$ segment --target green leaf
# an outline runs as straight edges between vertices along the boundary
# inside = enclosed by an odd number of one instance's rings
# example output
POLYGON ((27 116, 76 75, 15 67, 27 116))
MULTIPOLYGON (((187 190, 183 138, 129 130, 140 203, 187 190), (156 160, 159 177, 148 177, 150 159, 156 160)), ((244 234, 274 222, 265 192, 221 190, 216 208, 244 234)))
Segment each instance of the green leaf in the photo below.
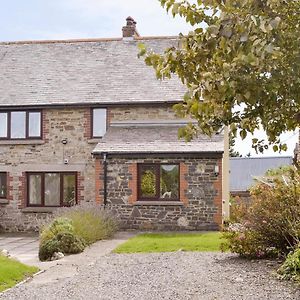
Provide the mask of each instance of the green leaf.
POLYGON ((147 50, 145 44, 141 43, 137 43, 139 44, 137 45, 139 50, 138 56, 140 59, 140 57, 145 55, 147 50))
POLYGON ((180 6, 180 3, 175 3, 172 8, 172 14, 174 18, 177 13, 178 15, 178 10, 180 6))
POLYGON ((245 139, 247 135, 247 131, 245 130, 241 130, 239 134, 240 134, 240 136, 242 139, 243 141, 245 139))

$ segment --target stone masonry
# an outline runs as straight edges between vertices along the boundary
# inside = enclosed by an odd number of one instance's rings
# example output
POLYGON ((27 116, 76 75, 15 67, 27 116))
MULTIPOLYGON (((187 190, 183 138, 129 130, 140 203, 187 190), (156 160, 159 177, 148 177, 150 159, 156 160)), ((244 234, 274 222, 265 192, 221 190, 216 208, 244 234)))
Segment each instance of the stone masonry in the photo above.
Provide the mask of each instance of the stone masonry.
POLYGON ((161 104, 160 106, 128 106, 114 107, 110 109, 110 121, 126 121, 147 120, 172 120, 177 119, 172 108, 172 105, 165 105, 161 104))
MULTIPOLYGON (((165 157, 151 158, 139 158, 109 157, 107 163, 107 208, 113 211, 121 221, 121 226, 126 229, 159 230, 214 230, 218 229, 222 222, 222 174, 214 174, 215 165, 219 165, 219 170, 222 170, 222 161, 221 157, 201 156, 197 157, 178 157, 170 159, 165 157), (145 202, 137 200, 137 163, 180 163, 180 201, 176 202, 145 202)), ((99 200, 103 202, 103 168, 99 168, 100 173, 96 174, 100 189, 97 191, 99 200)), ((101 165, 100 158, 99 161, 99 166, 101 165)))
POLYGON ((69 171, 77 173, 78 195, 77 194, 78 201, 94 201, 95 197, 95 177, 94 160, 91 153, 97 142, 90 139, 90 118, 91 110, 88 108, 67 108, 63 109, 43 109, 43 139, 30 141, 0 141, 0 171, 8 173, 8 190, 7 201, 2 201, 0 208, 1 220, 0 225, 1 229, 13 231, 28 230, 37 230, 37 219, 46 217, 46 213, 41 213, 39 209, 35 209, 26 210, 26 172, 38 171, 43 172, 51 171, 56 172, 60 172, 69 171), (62 144, 62 139, 67 139, 67 145, 62 144), (69 161, 65 165, 65 159, 69 161))
MULTIPOLYGON (((83 108, 70 107, 68 108, 47 108, 42 110, 43 127, 41 140, 4 141, 0 141, 0 172, 7 172, 7 176, 8 192, 6 200, 1 199, 0 206, 0 230, 19 231, 29 231, 38 229, 38 220, 46 218, 48 213, 54 209, 26 208, 27 192, 26 172, 45 172, 49 171, 58 172, 63 172, 68 171, 77 173, 77 196, 78 202, 86 201, 100 203, 98 192, 102 185, 101 181, 96 180, 95 169, 98 170, 102 167, 96 163, 91 153, 99 140, 95 139, 91 139, 91 108, 87 107, 83 108), (61 142, 64 139, 68 140, 66 146, 61 142), (69 164, 64 164, 66 158, 69 164)), ((108 107, 108 124, 113 121, 119 121, 157 119, 174 119, 175 117, 170 105, 148 105, 137 106, 130 106, 108 107)))

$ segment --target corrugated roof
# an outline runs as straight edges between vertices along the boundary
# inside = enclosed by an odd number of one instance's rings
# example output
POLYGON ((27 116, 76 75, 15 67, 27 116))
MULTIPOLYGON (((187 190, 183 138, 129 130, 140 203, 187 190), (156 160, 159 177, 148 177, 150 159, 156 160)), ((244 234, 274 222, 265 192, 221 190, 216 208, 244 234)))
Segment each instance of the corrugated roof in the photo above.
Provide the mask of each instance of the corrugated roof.
POLYGON ((129 126, 127 127, 111 126, 108 130, 101 142, 99 142, 93 151, 94 154, 109 153, 148 153, 197 153, 210 152, 215 153, 224 151, 224 138, 223 134, 216 135, 210 138, 206 136, 202 135, 194 139, 190 142, 186 142, 178 139, 178 126, 129 126))
POLYGON ((292 164, 292 157, 259 157, 257 158, 230 158, 230 191, 246 191, 253 185, 254 181, 253 176, 261 176, 265 174, 269 169, 277 168, 281 166, 290 165, 292 164))
POLYGON ((160 52, 169 47, 177 44, 177 38, 164 37, 160 38, 139 38, 135 40, 109 39, 65 41, 55 41, 0 43, 0 106, 40 105, 99 104, 107 104, 161 102, 177 102, 182 100, 185 88, 176 77, 169 80, 160 81, 156 79, 154 68, 146 66, 142 58, 138 59, 138 43, 143 42, 151 49, 160 52))

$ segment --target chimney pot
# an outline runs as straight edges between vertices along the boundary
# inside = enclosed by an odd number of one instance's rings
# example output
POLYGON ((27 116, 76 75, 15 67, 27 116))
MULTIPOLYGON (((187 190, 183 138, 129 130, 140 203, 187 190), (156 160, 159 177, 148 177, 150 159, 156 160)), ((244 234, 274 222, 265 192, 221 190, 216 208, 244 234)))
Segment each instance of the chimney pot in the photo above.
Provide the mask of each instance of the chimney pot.
POLYGON ((137 31, 136 26, 137 22, 130 16, 129 15, 126 19, 126 26, 122 27, 123 37, 124 38, 131 38, 138 37, 140 36, 138 32, 137 31))

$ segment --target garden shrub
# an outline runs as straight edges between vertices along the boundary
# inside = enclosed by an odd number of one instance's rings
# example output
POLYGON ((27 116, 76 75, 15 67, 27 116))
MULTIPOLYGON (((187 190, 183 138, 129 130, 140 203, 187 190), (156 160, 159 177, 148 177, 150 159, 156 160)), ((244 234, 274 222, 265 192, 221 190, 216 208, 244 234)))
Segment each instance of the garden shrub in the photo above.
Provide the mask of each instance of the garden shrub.
POLYGON ((250 204, 239 197, 237 196, 238 197, 231 198, 230 201, 230 222, 232 223, 236 223, 245 218, 246 214, 247 215, 250 204))
POLYGON ((54 238, 50 238, 52 239, 46 240, 45 239, 43 243, 40 243, 39 250, 39 259, 42 261, 50 260, 54 253, 57 252, 61 252, 58 241, 54 238))
POLYGON ((70 254, 82 252, 85 246, 93 243, 99 240, 111 237, 118 228, 118 224, 115 218, 109 213, 105 211, 98 206, 92 205, 80 205, 72 207, 64 208, 59 209, 54 215, 54 219, 48 225, 44 225, 40 235, 40 245, 39 256, 41 260, 49 260, 55 252, 61 252, 65 254, 70 254))
POLYGON ((58 233, 63 232, 67 232, 74 233, 74 228, 72 224, 72 220, 71 219, 59 217, 59 218, 54 219, 50 224, 50 225, 43 226, 42 230, 40 234, 40 244, 42 244, 45 242, 50 240, 55 237, 58 233))
POLYGON ((85 247, 85 244, 83 240, 79 237, 72 233, 68 232, 60 232, 62 233, 58 233, 56 237, 54 238, 58 241, 61 252, 68 254, 73 254, 78 253, 83 251, 85 247))
POLYGON ((232 229, 231 225, 225 230, 224 237, 228 240, 222 247, 246 257, 260 257, 285 255, 291 251, 295 246, 299 244, 300 236, 300 173, 295 169, 291 169, 286 175, 282 175, 272 178, 271 183, 257 183, 251 190, 252 201, 247 213, 240 215, 240 220, 233 220, 239 223, 238 229, 232 229))
POLYGON ((61 212, 62 216, 71 220, 74 231, 75 234, 83 239, 87 245, 89 245, 99 240, 105 239, 110 237, 117 231, 118 225, 116 220, 110 213, 105 211, 99 207, 95 207, 94 205, 85 205, 83 206, 77 206, 69 208, 66 208, 61 212))
POLYGON ((290 253, 286 258, 285 262, 282 265, 277 271, 280 276, 278 276, 282 279, 290 280, 294 280, 300 282, 300 247, 298 247, 295 251, 290 253))
POLYGON ((83 251, 85 247, 85 245, 81 238, 77 237, 74 233, 68 232, 58 232, 52 239, 45 241, 41 244, 40 243, 39 255, 39 259, 42 261, 48 260, 52 257, 55 252, 61 252, 65 254, 74 254, 79 253, 83 251))

